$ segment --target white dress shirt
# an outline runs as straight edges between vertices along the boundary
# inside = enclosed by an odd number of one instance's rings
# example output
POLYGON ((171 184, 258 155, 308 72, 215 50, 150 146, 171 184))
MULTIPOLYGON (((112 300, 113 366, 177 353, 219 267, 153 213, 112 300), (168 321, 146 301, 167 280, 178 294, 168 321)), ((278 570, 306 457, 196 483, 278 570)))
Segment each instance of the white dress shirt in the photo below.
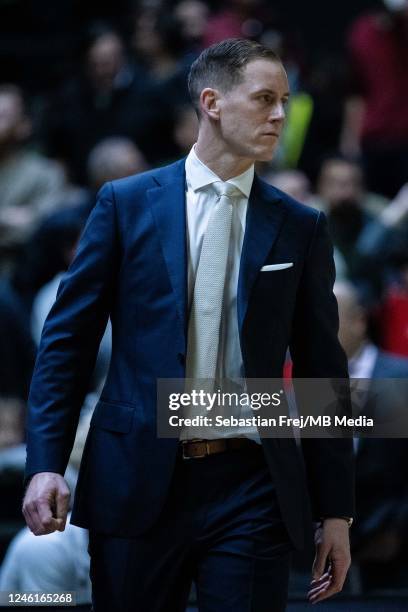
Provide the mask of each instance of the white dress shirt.
MULTIPOLYGON (((216 376, 216 380, 228 379, 233 381, 244 377, 242 353, 240 347, 237 308, 237 292, 240 261, 244 237, 247 207, 254 176, 254 165, 238 176, 228 179, 228 183, 234 184, 242 194, 234 199, 223 306, 221 321, 220 338, 216 376)), ((200 257, 203 240, 211 212, 217 201, 217 195, 211 183, 222 180, 197 157, 194 145, 186 160, 186 201, 188 272, 188 312, 190 312, 196 274, 200 257)), ((212 439, 222 437, 235 437, 244 436, 259 440, 258 432, 254 427, 239 429, 221 429, 212 427, 205 430, 205 439, 212 439)), ((239 406, 230 412, 239 417, 252 416, 252 408, 239 406)), ((180 439, 195 437, 184 428, 180 439)), ((193 411, 187 416, 195 416, 193 411)))

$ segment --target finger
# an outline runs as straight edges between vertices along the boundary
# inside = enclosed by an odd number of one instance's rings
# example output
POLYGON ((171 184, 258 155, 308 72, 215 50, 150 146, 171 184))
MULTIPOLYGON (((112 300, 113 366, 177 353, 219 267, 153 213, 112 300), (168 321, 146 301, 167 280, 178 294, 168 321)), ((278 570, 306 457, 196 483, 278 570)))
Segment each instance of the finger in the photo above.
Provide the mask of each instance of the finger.
POLYGON ((46 534, 51 533, 58 529, 59 524, 53 516, 49 502, 45 500, 39 500, 36 505, 40 523, 42 530, 42 534, 46 534))
POLYGON ((343 587, 347 574, 348 569, 350 565, 350 559, 347 555, 343 555, 332 560, 333 570, 332 569, 333 577, 333 581, 332 586, 336 588, 340 591, 343 587))
POLYGON ((317 582, 313 585, 312 585, 307 594, 308 597, 314 595, 323 588, 325 588, 332 583, 332 578, 330 577, 326 577, 326 579, 322 581, 317 582))
POLYGON ((23 511, 26 517, 27 523, 34 535, 44 535, 44 529, 41 517, 38 511, 37 503, 35 499, 31 499, 30 501, 24 501, 23 511))
POLYGON ((325 571, 326 565, 327 563, 328 549, 322 547, 318 547, 317 550, 315 559, 313 565, 312 571, 312 575, 314 580, 318 580, 322 576, 325 571))
POLYGON ((324 582, 330 577, 331 579, 332 575, 330 571, 326 571, 319 579, 315 580, 311 580, 311 582, 310 584, 314 587, 318 585, 319 583, 324 582))
POLYGON ((311 597, 310 598, 310 602, 313 603, 317 603, 325 599, 327 599, 331 597, 339 592, 339 589, 333 587, 333 585, 331 585, 326 589, 322 589, 322 590, 311 597))
POLYGON ((55 517, 59 525, 58 529, 62 532, 65 528, 66 522, 69 508, 70 494, 69 490, 63 491, 59 490, 57 495, 56 502, 56 508, 55 517))
POLYGON ((27 525, 34 535, 41 535, 37 532, 41 531, 41 525, 38 514, 35 507, 32 502, 31 503, 25 504, 23 508, 23 514, 25 518, 27 525))
POLYGON ((337 570, 334 564, 333 571, 333 579, 329 585, 325 588, 315 591, 310 598, 311 603, 316 603, 323 600, 328 598, 340 592, 342 589, 347 571, 346 569, 343 578, 343 573, 337 566, 337 570), (337 572, 337 580, 334 576, 336 570, 337 572))
POLYGON ((312 589, 310 589, 307 596, 310 598, 314 597, 322 591, 328 590, 326 589, 331 585, 331 580, 326 580, 326 581, 320 584, 316 587, 312 589))

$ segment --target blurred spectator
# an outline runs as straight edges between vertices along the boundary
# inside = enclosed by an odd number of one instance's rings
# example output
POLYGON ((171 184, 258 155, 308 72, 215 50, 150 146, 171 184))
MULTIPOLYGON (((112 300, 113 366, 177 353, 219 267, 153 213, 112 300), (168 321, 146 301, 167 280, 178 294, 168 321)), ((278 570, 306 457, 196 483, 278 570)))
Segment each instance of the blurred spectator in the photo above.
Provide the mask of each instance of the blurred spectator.
POLYGON ((148 169, 147 163, 142 153, 131 140, 123 137, 110 137, 99 142, 90 152, 87 163, 87 169, 88 185, 93 199, 104 183, 121 178, 140 173, 148 169))
MULTIPOLYGON (((56 299, 58 288, 63 277, 63 273, 59 273, 50 281, 41 288, 34 299, 32 310, 31 323, 31 332, 35 342, 39 345, 44 324, 49 313, 56 299)), ((109 320, 99 347, 90 385, 91 390, 101 388, 108 372, 111 357, 112 335, 111 324, 109 320)), ((66 267, 68 267, 75 254, 75 250, 73 247, 67 257, 66 267)))
POLYGON ((182 34, 186 42, 187 49, 191 52, 198 53, 203 49, 203 39, 207 26, 209 11, 207 3, 201 0, 181 0, 175 7, 174 11, 182 26, 182 34))
POLYGON ((0 399, 0 451, 21 444, 24 438, 24 411, 25 403, 15 398, 9 399, 2 397, 0 399))
POLYGON ((22 91, 14 85, 0 85, 0 251, 11 249, 21 245, 35 225, 44 215, 55 207, 56 200, 65 182, 64 172, 56 163, 28 149, 26 144, 31 132, 31 123, 27 113, 22 91))
POLYGON ((187 155, 197 139, 198 131, 198 120, 197 115, 192 105, 184 105, 176 109, 174 131, 174 140, 179 149, 179 153, 178 157, 181 155, 187 155))
POLYGON ((135 55, 136 67, 145 91, 149 98, 151 106, 152 118, 147 138, 140 145, 150 164, 161 164, 173 159, 178 155, 178 149, 174 139, 174 118, 178 107, 190 104, 190 99, 187 86, 187 77, 190 65, 195 58, 194 54, 189 53, 188 43, 182 35, 183 27, 179 19, 166 11, 161 11, 150 8, 145 8, 136 17, 132 40, 132 47, 135 55))
MULTIPOLYGON (((291 167, 297 167, 305 172, 310 180, 315 184, 322 160, 329 154, 339 150, 340 138, 344 107, 346 79, 346 70, 344 58, 333 54, 322 54, 316 62, 310 66, 308 73, 304 76, 303 91, 294 98, 296 106, 294 114, 291 98, 289 106, 287 120, 289 131, 296 131, 295 152, 287 157, 291 167)), ((286 133, 284 133, 284 144, 287 139, 286 133)))
MULTIPOLYGON (((18 532, 9 545, 0 570, 0 591, 36 591, 48 593, 70 591, 76 591, 76 603, 79 605, 91 602, 91 585, 89 576, 88 531, 69 524, 69 516, 65 530, 39 537, 34 536, 26 526, 18 532)), ((86 407, 82 412, 72 453, 65 477, 71 491, 71 504, 78 470, 90 421, 92 411, 86 407)), ((22 445, 14 450, 23 450, 23 453, 6 454, 0 452, 0 484, 2 494, 8 492, 8 502, 12 501, 13 495, 5 481, 5 473, 13 469, 21 485, 26 451, 22 445)), ((17 500, 20 507, 22 491, 17 500)))
POLYGON ((31 337, 28 320, 17 296, 7 281, 3 280, 0 283, 0 396, 10 398, 18 398, 24 401, 26 400, 35 357, 35 349, 31 337))
POLYGON ((408 96, 408 3, 404 0, 384 0, 384 8, 376 12, 365 14, 357 19, 352 26, 349 37, 350 67, 353 74, 351 94, 346 104, 342 144, 342 150, 347 154, 358 154, 361 148, 364 161, 369 188, 392 198, 407 180, 408 174, 408 115, 404 102, 408 96))
POLYGON ((406 254, 401 264, 401 268, 399 276, 386 290, 383 299, 378 318, 379 334, 381 345, 384 349, 401 356, 408 357, 408 258, 406 254))
POLYGON ((18 262, 13 279, 13 284, 20 296, 30 317, 33 298, 40 288, 53 279, 58 273, 66 270, 77 241, 95 201, 96 194, 103 184, 109 181, 141 172, 147 169, 147 164, 142 154, 130 140, 122 137, 112 137, 102 141, 95 146, 90 153, 86 169, 88 190, 80 202, 75 206, 65 207, 61 203, 61 209, 48 217, 43 222, 30 237, 18 262))
MULTIPOLYGON (((204 46, 206 47, 223 40, 229 38, 241 37, 258 39, 266 32, 274 28, 276 16, 270 5, 263 0, 227 0, 217 7, 218 10, 209 18, 206 31, 204 38, 204 46)), ((281 36, 276 31, 276 41, 280 41, 281 36)))
POLYGON ((73 526, 68 521, 64 532, 58 532, 39 537, 35 536, 26 526, 15 537, 9 547, 0 570, 0 590, 17 592, 28 591, 36 591, 42 593, 50 593, 72 591, 76 592, 76 601, 79 606, 91 602, 91 586, 89 576, 89 556, 87 552, 88 540, 88 534, 86 530, 73 526))
POLYGON ((377 310, 376 319, 377 323, 379 340, 383 348, 393 353, 408 357, 408 183, 381 214, 363 231, 357 246, 362 267, 381 270, 381 305, 377 310))
POLYGON ((263 177, 267 182, 288 194, 301 203, 313 205, 313 197, 310 190, 310 183, 306 175, 302 172, 298 170, 292 170, 288 169, 270 173, 263 177))
POLYGON ((340 157, 329 157, 322 164, 317 183, 317 191, 316 206, 324 210, 327 216, 330 233, 334 244, 344 257, 346 264, 348 277, 354 281, 361 283, 361 289, 365 291, 368 300, 373 299, 374 286, 378 286, 380 270, 369 266, 369 260, 362 262, 358 248, 358 240, 369 225, 383 209, 387 201, 380 196, 365 191, 362 169, 356 162, 340 157))
POLYGON ((153 106, 146 90, 143 78, 132 68, 126 57, 123 41, 117 33, 101 25, 93 31, 87 44, 81 73, 79 77, 66 83, 51 103, 47 119, 48 132, 47 136, 49 153, 67 163, 72 178, 83 184, 86 183, 86 167, 88 155, 93 147, 103 138, 115 136, 127 137, 143 146, 150 138, 149 131, 152 127, 153 106))
MULTIPOLYGON (((283 170, 266 174, 263 178, 270 184, 285 192, 298 201, 306 205, 315 206, 315 196, 311 194, 310 187, 310 183, 306 175, 302 172, 298 170, 283 170)), ((334 249, 334 258, 336 270, 336 279, 344 279, 347 272, 345 259, 336 247, 334 249)))
MULTIPOLYGON (((408 576, 408 562, 406 554, 408 540, 408 438, 368 438, 355 440, 356 460, 356 522, 352 530, 353 558, 359 565, 363 590, 406 587, 408 576)), ((365 390, 355 396, 362 398, 362 413, 372 418, 390 415, 396 409, 405 411, 408 404, 408 361, 383 352, 370 342, 367 336, 367 317, 354 287, 348 283, 336 283, 334 288, 339 306, 339 338, 349 360, 349 372, 351 377, 357 379, 371 379, 368 387, 364 384, 365 390), (388 381, 385 379, 401 379, 397 381, 388 381)))
POLYGON ((21 512, 21 501, 23 493, 23 472, 25 459, 24 428, 25 402, 20 399, 0 397, 0 496, 1 500, 0 507, 0 562, 11 538, 24 524, 21 512))

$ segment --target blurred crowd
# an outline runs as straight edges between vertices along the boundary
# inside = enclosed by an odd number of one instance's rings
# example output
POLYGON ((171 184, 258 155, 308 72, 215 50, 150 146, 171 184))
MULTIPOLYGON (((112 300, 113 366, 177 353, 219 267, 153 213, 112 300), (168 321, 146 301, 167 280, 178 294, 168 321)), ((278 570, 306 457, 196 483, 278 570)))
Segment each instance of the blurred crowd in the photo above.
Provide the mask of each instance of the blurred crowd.
MULTIPOLYGON (((71 526, 65 533, 36 538, 22 528, 21 504, 24 457, 24 414, 29 384, 42 326, 55 298, 60 278, 74 257, 76 245, 98 191, 105 182, 169 163, 188 153, 197 136, 197 119, 188 97, 187 76, 190 65, 205 46, 229 37, 242 36, 258 40, 276 50, 286 65, 292 93, 280 149, 272 164, 262 164, 256 169, 264 179, 303 203, 326 212, 333 242, 337 276, 336 290, 340 313, 340 337, 349 359, 351 376, 375 381, 383 378, 408 379, 408 70, 408 0, 374 1, 372 9, 350 19, 342 51, 335 57, 317 57, 306 51, 301 35, 282 20, 273 3, 266 0, 187 0, 101 3, 100 20, 94 21, 91 1, 87 9, 75 1, 28 3, 10 0, 0 4, 9 24, 17 23, 15 32, 1 38, 0 57, 13 60, 0 63, 0 491, 0 589, 77 590, 85 604, 89 599, 85 534, 71 526), (30 12, 31 27, 22 26, 20 11, 30 12)), ((353 537, 356 578, 353 588, 357 592, 408 586, 408 439, 392 440, 360 440, 356 447, 357 471, 357 514, 353 537)), ((92 408, 109 365, 110 330, 108 325, 97 360, 70 465, 72 488, 92 408)))

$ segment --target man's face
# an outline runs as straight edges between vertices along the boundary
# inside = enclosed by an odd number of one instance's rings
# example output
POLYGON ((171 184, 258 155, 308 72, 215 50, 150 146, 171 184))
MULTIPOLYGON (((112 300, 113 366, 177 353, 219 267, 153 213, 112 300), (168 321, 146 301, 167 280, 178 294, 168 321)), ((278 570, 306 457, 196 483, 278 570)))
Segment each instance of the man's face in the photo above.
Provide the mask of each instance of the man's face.
POLYGON ((243 69, 243 81, 228 92, 220 94, 219 106, 220 110, 219 120, 220 134, 228 150, 234 155, 256 161, 267 161, 271 160, 278 143, 283 127, 285 116, 285 105, 289 96, 289 89, 287 77, 284 69, 281 64, 270 60, 260 59, 249 62, 243 69))

